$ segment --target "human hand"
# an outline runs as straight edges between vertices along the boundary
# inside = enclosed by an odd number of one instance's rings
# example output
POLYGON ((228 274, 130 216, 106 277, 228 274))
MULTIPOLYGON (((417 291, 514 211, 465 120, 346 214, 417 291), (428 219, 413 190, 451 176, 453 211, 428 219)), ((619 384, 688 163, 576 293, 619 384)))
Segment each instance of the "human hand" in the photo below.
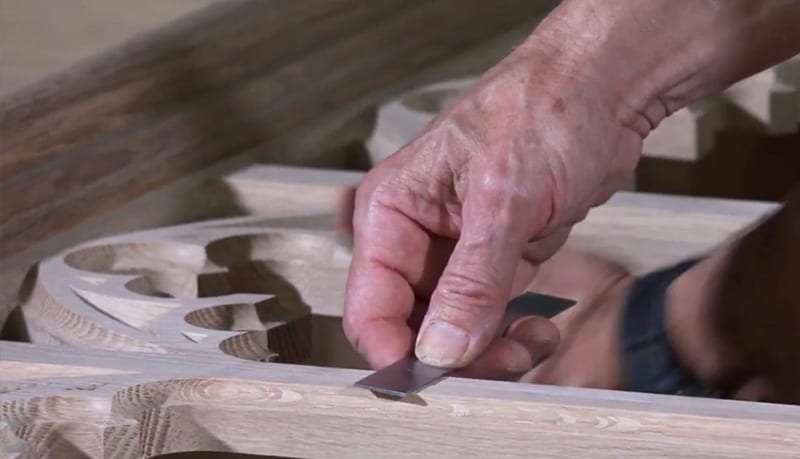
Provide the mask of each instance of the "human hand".
MULTIPOLYGON (((542 317, 526 317, 510 325, 504 336, 523 347, 529 354, 534 371, 520 373, 506 370, 500 362, 485 358, 479 359, 476 363, 454 371, 456 376, 490 379, 506 379, 547 384, 566 384, 616 388, 619 380, 619 369, 615 338, 619 330, 618 321, 625 288, 630 284, 631 276, 625 268, 611 261, 580 251, 564 247, 541 265, 535 279, 524 290, 573 299, 576 304, 550 321, 542 317)), ((352 245, 353 229, 352 222, 355 194, 355 188, 347 188, 340 191, 336 220, 337 233, 345 244, 352 245)))
POLYGON ((527 289, 533 291, 576 300, 575 305, 551 319, 558 332, 544 335, 545 328, 532 317, 521 319, 510 328, 507 336, 521 343, 530 343, 526 346, 535 357, 533 369, 519 377, 519 382, 611 389, 620 389, 623 382, 621 365, 620 344, 621 319, 626 296, 635 277, 624 267, 612 261, 584 252, 564 247, 542 265, 537 276, 527 289), (546 338, 553 339, 547 346, 541 344, 546 338))
MULTIPOLYGON (((666 334, 678 358, 693 375, 709 387, 723 388, 733 398, 788 403, 800 403, 797 389, 800 385, 800 354, 790 351, 796 348, 796 325, 800 312, 797 301, 800 245, 796 236, 800 223, 800 191, 798 187, 778 213, 707 254, 701 261, 675 279, 667 290, 665 317, 666 334)), ((564 247, 540 266, 536 278, 524 289, 575 300, 577 304, 549 321, 540 317, 528 317, 514 323, 501 337, 527 350, 534 368, 521 374, 508 371, 503 362, 481 357, 475 363, 454 373, 459 376, 515 380, 532 383, 613 389, 623 389, 620 339, 622 312, 634 278, 625 268, 607 259, 564 247)), ((346 190, 341 199, 338 230, 345 239, 351 239, 354 190, 346 190)))
POLYGON ((592 206, 603 203, 632 172, 640 152, 643 132, 624 126, 605 92, 579 71, 561 65, 549 52, 522 47, 479 80, 467 93, 453 102, 417 139, 369 171, 355 196, 354 250, 347 288, 344 327, 350 341, 375 369, 382 367, 410 354, 416 340, 416 355, 424 362, 443 367, 460 367, 490 361, 512 372, 523 372, 533 365, 529 351, 497 330, 507 301, 532 280, 538 266, 561 246, 573 224, 581 220, 592 206))
POLYGON ((409 354, 416 341, 416 354, 422 361, 439 366, 462 368, 487 358, 512 371, 533 364, 524 349, 497 330, 506 301, 531 280, 539 264, 557 250, 575 223, 594 205, 604 202, 632 170, 639 156, 642 138, 667 115, 797 52, 798 27, 792 27, 800 11, 800 2, 737 2, 723 10, 708 2, 628 2, 623 0, 595 2, 565 0, 543 20, 529 38, 435 119, 419 137, 370 172, 356 195, 354 223, 354 251, 347 288, 344 322, 346 335, 373 367, 382 367, 409 354))

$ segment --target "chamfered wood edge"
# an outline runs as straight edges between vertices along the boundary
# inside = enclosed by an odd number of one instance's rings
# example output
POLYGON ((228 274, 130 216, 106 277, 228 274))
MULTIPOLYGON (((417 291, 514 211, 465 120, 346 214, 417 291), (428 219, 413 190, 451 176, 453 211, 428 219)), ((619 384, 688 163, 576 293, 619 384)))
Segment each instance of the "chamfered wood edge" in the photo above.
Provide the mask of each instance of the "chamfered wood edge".
MULTIPOLYGON (((416 404, 378 399, 367 391, 352 387, 352 383, 367 373, 362 371, 292 365, 226 361, 194 353, 174 355, 108 352, 80 348, 64 354, 64 348, 5 342, 0 366, 30 369, 30 376, 3 381, 2 418, 16 434, 76 428, 78 414, 85 430, 100 426, 113 432, 116 426, 138 429, 139 444, 148 455, 214 446, 219 451, 310 456, 332 453, 406 455, 424 453, 451 457, 491 452, 514 457, 529 457, 532 448, 554 457, 597 457, 599 447, 612 448, 614 457, 668 452, 683 457, 709 457, 723 453, 729 457, 791 457, 800 445, 800 407, 760 403, 640 394, 613 391, 448 378, 422 392, 416 404), (37 364, 60 365, 66 369, 96 371, 95 375, 35 379, 37 364), (301 444, 280 440, 292 430, 306 439, 301 444), (71 406, 89 407, 89 413, 67 410, 71 406), (181 442, 180 437, 189 435, 193 442, 181 442), (346 438, 336 436, 336 432, 348 431, 346 438), (226 439, 215 446, 211 439, 226 439)), ((87 449, 98 439, 83 440, 87 449)), ((93 445, 97 447, 113 450, 113 445, 93 445)))

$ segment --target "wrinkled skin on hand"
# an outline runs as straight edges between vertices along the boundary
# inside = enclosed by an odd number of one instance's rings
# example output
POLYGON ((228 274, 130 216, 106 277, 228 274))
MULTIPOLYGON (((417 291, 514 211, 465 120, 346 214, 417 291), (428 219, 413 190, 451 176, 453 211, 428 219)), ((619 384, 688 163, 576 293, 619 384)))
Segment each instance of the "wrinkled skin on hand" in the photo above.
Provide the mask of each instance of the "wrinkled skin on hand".
POLYGON ((529 51, 514 53, 494 68, 431 123, 419 137, 370 171, 356 192, 353 218, 354 247, 347 287, 344 326, 347 337, 373 368, 381 368, 414 352, 423 361, 433 365, 461 368, 467 373, 504 372, 518 375, 531 369, 534 363, 530 350, 498 329, 507 301, 531 283, 539 265, 550 257, 564 242, 573 224, 583 219, 592 206, 604 203, 634 169, 645 133, 624 126, 606 95, 592 87, 589 78, 561 71, 554 62, 531 58, 529 51))
MULTIPOLYGON (((705 255, 699 263, 676 279, 667 290, 666 332, 678 358, 705 384, 726 390, 733 398, 800 404, 800 352, 796 352, 796 325, 800 317, 798 276, 800 272, 800 188, 796 188, 778 212, 705 255)), ((522 373, 509 369, 502 351, 481 356, 472 364, 455 372, 459 376, 517 380, 524 382, 610 389, 621 389, 623 384, 620 362, 620 337, 621 317, 627 294, 635 278, 626 268, 612 261, 565 246, 538 267, 537 274, 526 290, 574 299, 576 304, 550 320, 532 316, 519 320, 508 328, 499 340, 507 344, 508 353, 524 348, 534 368, 522 373)), ((338 215, 338 231, 346 239, 351 240, 355 190, 347 190, 341 197, 338 215)))
MULTIPOLYGON (((483 357, 470 366, 454 371, 456 376, 514 380, 537 383, 615 389, 621 385, 619 358, 619 329, 624 298, 634 278, 626 268, 612 261, 582 251, 564 247, 539 266, 536 277, 524 290, 573 299, 576 304, 549 320, 542 317, 530 316, 511 324, 503 337, 524 348, 530 357, 534 369, 524 373, 509 371, 500 363, 483 357)), ((352 243, 352 218, 354 205, 355 189, 347 189, 341 194, 337 216, 337 231, 346 243, 352 243)))

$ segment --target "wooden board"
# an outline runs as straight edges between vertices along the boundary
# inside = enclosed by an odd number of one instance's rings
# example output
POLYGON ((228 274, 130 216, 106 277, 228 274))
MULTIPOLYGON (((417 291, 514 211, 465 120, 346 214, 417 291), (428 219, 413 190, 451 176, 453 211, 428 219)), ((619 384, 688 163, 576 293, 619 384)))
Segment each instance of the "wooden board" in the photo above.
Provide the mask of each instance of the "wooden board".
MULTIPOLYGON (((226 175, 224 180, 251 215, 122 234, 79 244, 43 261, 22 306, 30 337, 36 344, 2 343, 0 354, 2 446, 10 457, 149 457, 164 453, 199 450, 299 457, 531 457, 597 457, 598 450, 615 457, 646 457, 662 454, 681 457, 793 457, 800 447, 800 407, 458 379, 451 378, 421 393, 424 405, 385 401, 351 385, 365 375, 363 363, 346 342, 340 327, 348 251, 337 243, 330 224, 336 190, 358 183, 361 174, 272 166, 253 166, 226 175)), ((612 256, 638 272, 706 251, 774 209, 775 204, 619 193, 577 226, 568 244, 612 256)))
POLYGON ((800 407, 697 399, 674 396, 651 396, 619 392, 449 378, 421 393, 424 405, 387 401, 352 386, 366 371, 232 360, 202 353, 160 354, 105 351, 4 343, 0 370, 4 375, 0 406, 3 451, 8 457, 79 458, 138 458, 179 451, 211 451, 299 457, 511 457, 592 458, 596 457, 793 458, 800 447, 800 407))

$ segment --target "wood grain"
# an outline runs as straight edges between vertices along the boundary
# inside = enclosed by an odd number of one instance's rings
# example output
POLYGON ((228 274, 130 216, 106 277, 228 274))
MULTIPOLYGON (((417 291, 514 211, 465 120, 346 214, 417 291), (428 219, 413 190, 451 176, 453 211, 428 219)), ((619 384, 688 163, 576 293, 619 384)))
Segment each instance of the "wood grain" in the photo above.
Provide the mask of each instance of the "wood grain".
POLYGON ((793 57, 776 66, 761 72, 734 85, 724 92, 726 99, 739 110, 732 114, 733 121, 746 127, 754 127, 770 134, 784 134, 796 132, 800 123, 800 52, 793 57))
POLYGON ((561 458, 596 457, 714 457, 758 458, 795 457, 800 445, 800 407, 631 393, 449 378, 421 393, 425 406, 378 399, 369 392, 351 386, 365 371, 222 360, 193 353, 174 355, 120 353, 83 349, 65 354, 57 347, 9 343, 2 358, 34 369, 41 363, 83 364, 129 373, 123 376, 99 375, 50 379, 47 385, 21 385, 0 395, 0 418, 25 451, 47 457, 145 457, 180 451, 207 451, 304 457, 548 457, 561 458))
POLYGON ((148 233, 125 235, 88 244, 41 264, 33 292, 22 307, 28 334, 35 342, 56 343, 112 349, 159 352, 188 347, 224 352, 239 358, 301 362, 310 357, 310 313, 326 313, 324 299, 343 287, 347 256, 338 253, 334 243, 312 233, 272 231, 240 221, 214 221, 148 233))
POLYGON ((0 193, 18 196, 4 208, 0 254, 10 254, 157 186, 238 152, 258 145, 291 128, 313 120, 350 101, 390 90, 407 89, 403 79, 547 11, 553 2, 505 0, 499 3, 471 2, 469 8, 454 0, 361 2, 356 0, 260 1, 231 0, 178 21, 12 95, 0 103, 0 134, 3 138, 0 193))
MULTIPOLYGON (((113 209, 95 216, 71 228, 65 228, 55 236, 0 260, 0 324, 5 324, 7 318, 20 299, 18 293, 25 279, 35 278, 37 262, 79 243, 114 234, 208 219, 248 215, 248 203, 239 201, 244 196, 239 196, 235 186, 226 183, 226 177, 258 161, 261 151, 257 149, 244 152, 162 186, 113 209)), ((262 146, 267 151, 278 150, 298 163, 323 167, 339 164, 342 158, 334 149, 355 138, 363 138, 370 128, 358 120, 354 123, 347 120, 361 109, 356 106, 347 106, 308 125, 279 136, 262 146)), ((280 215, 277 206, 288 212, 296 212, 296 207, 286 204, 279 192, 280 199, 271 199, 270 215, 280 215)), ((304 188, 298 196, 320 196, 304 188)), ((350 185, 358 182, 360 175, 348 178, 350 185)), ((249 198, 264 200, 264 195, 249 198)), ((316 178, 325 177, 324 170, 316 178)), ((313 205, 308 199, 302 204, 313 205)))
MULTIPOLYGON (((0 362, 3 380, 0 398, 0 448, 11 457, 149 457, 170 453, 197 451, 303 457, 528 457, 532 455, 553 457, 645 457, 660 455, 683 457, 793 457, 800 446, 800 407, 449 378, 422 393, 423 405, 386 401, 351 385, 364 375, 365 366, 343 337, 341 321, 349 251, 338 243, 331 227, 335 192, 359 182, 361 173, 275 166, 252 166, 224 176, 224 181, 249 215, 120 234, 82 243, 43 260, 22 309, 33 344, 3 342, 0 362)), ((775 209, 775 204, 620 192, 578 225, 567 243, 620 260, 638 273, 708 250, 775 209)))

